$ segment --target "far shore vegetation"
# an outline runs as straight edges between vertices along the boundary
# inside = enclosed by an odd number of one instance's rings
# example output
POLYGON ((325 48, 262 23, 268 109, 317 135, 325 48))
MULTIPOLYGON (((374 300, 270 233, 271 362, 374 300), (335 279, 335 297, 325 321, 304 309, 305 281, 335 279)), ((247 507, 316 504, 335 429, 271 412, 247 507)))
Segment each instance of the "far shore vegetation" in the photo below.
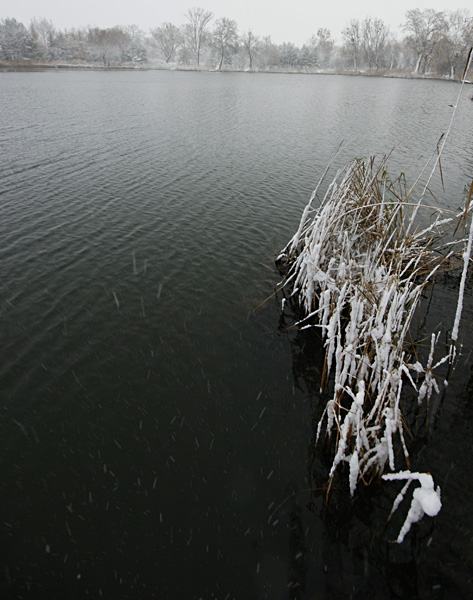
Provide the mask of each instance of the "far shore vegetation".
POLYGON ((412 9, 407 11, 402 26, 402 36, 396 36, 383 20, 371 17, 350 20, 340 34, 341 42, 337 43, 328 29, 316 26, 310 39, 300 47, 291 42, 274 44, 269 35, 264 36, 249 30, 240 33, 236 21, 225 17, 218 18, 204 8, 191 8, 186 15, 186 23, 180 27, 168 22, 144 31, 134 25, 105 28, 92 27, 63 30, 56 28, 51 20, 34 18, 26 25, 11 17, 0 19, 0 70, 11 70, 77 68, 150 69, 300 73, 325 73, 399 77, 439 78, 459 81, 462 77, 469 49, 473 44, 473 19, 467 9, 452 11, 436 11, 432 9, 412 9))

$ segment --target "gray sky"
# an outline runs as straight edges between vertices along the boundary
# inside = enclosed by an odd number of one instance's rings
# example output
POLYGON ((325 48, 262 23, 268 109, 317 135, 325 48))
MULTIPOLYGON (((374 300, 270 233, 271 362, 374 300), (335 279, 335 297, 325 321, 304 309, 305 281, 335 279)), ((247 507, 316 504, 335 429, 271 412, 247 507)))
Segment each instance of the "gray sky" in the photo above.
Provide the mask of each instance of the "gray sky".
POLYGON ((333 38, 340 39, 340 33, 350 19, 356 18, 361 20, 368 16, 377 17, 389 24, 393 33, 397 33, 406 11, 413 8, 432 8, 436 10, 454 10, 467 7, 470 1, 460 0, 386 0, 330 0, 324 1, 306 0, 198 0, 8 0, 1 0, 0 18, 13 17, 27 25, 33 16, 50 19, 57 28, 81 27, 89 25, 103 27, 135 24, 146 31, 168 21, 181 26, 185 21, 185 13, 190 7, 199 6, 214 13, 215 18, 226 17, 236 20, 241 33, 251 28, 254 33, 261 36, 271 35, 272 41, 278 44, 286 41, 301 46, 321 27, 329 28, 333 38))

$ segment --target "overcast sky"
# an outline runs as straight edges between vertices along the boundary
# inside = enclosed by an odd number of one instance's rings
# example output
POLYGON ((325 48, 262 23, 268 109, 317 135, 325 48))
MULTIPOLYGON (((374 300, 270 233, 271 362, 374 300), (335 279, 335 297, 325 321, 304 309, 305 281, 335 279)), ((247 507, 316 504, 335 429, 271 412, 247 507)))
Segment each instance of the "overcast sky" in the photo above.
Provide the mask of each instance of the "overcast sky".
POLYGON ((362 0, 328 0, 324 2, 313 0, 203 0, 117 0, 2 0, 0 8, 0 18, 12 17, 28 25, 32 17, 49 18, 57 28, 83 27, 89 25, 103 27, 135 24, 146 31, 168 21, 181 26, 185 21, 185 14, 190 7, 199 6, 214 13, 215 18, 226 17, 236 20, 240 33, 251 28, 255 34, 262 36, 270 35, 274 43, 292 42, 299 46, 303 44, 321 27, 329 28, 334 39, 340 39, 340 33, 350 19, 355 18, 361 20, 368 16, 377 17, 389 24, 393 33, 398 33, 398 27, 403 22, 406 11, 413 8, 432 8, 436 10, 453 10, 466 7, 471 3, 464 0, 362 0))

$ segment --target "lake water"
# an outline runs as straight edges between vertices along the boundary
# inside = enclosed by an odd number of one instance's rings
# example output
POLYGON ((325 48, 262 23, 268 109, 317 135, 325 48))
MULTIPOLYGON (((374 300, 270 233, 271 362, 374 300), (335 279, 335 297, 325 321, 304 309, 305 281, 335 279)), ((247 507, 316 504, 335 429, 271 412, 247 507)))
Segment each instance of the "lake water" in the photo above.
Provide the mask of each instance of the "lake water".
MULTIPOLYGON (((398 488, 388 483, 363 491, 351 504, 347 489, 336 491, 327 507, 323 501, 327 463, 313 452, 313 415, 317 412, 321 349, 315 341, 284 331, 277 297, 255 310, 274 290, 279 278, 273 261, 297 227, 303 209, 322 172, 342 141, 349 142, 334 163, 339 167, 355 157, 392 152, 392 174, 403 171, 412 184, 448 126, 459 87, 445 82, 325 76, 162 72, 86 72, 0 73, 0 283, 2 359, 0 365, 0 583, 3 598, 313 598, 467 598, 473 579, 472 466, 469 457, 473 409, 469 394, 472 306, 465 304, 464 352, 438 418, 413 446, 414 468, 430 469, 443 490, 443 508, 435 523, 423 523, 400 548, 390 543, 403 519, 386 528, 386 519, 398 488)), ((473 175, 472 106, 466 90, 461 99, 443 162, 445 194, 436 175, 432 185, 437 205, 458 207, 473 175)), ((456 292, 449 279, 434 298, 430 315, 433 326, 451 327, 456 292)))

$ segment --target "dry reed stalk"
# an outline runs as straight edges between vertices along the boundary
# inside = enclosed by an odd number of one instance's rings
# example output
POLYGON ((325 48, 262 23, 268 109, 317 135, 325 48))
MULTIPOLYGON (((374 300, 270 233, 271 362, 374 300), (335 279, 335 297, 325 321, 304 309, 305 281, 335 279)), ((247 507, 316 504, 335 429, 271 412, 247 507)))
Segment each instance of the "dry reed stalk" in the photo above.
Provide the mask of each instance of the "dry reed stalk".
POLYGON ((439 389, 432 372, 449 357, 434 364, 435 335, 431 340, 431 350, 425 367, 416 359, 409 336, 410 325, 424 290, 439 272, 459 265, 458 255, 445 240, 457 221, 455 216, 421 206, 430 212, 430 221, 420 217, 419 203, 411 203, 409 195, 398 181, 392 182, 387 175, 386 158, 377 166, 374 157, 368 161, 356 160, 335 177, 319 207, 313 208, 313 196, 303 215, 298 230, 278 259, 286 268, 284 284, 291 288, 291 296, 303 310, 305 318, 297 324, 300 328, 319 327, 325 342, 324 379, 333 378, 333 393, 324 410, 317 429, 317 441, 324 427, 328 438, 335 432, 335 454, 329 475, 329 486, 340 464, 347 463, 350 492, 354 494, 357 484, 382 474, 386 469, 395 470, 395 443, 399 446, 409 469, 409 456, 405 438, 405 420, 400 406, 403 387, 408 382, 416 392, 419 404, 429 401, 432 392, 439 389))

